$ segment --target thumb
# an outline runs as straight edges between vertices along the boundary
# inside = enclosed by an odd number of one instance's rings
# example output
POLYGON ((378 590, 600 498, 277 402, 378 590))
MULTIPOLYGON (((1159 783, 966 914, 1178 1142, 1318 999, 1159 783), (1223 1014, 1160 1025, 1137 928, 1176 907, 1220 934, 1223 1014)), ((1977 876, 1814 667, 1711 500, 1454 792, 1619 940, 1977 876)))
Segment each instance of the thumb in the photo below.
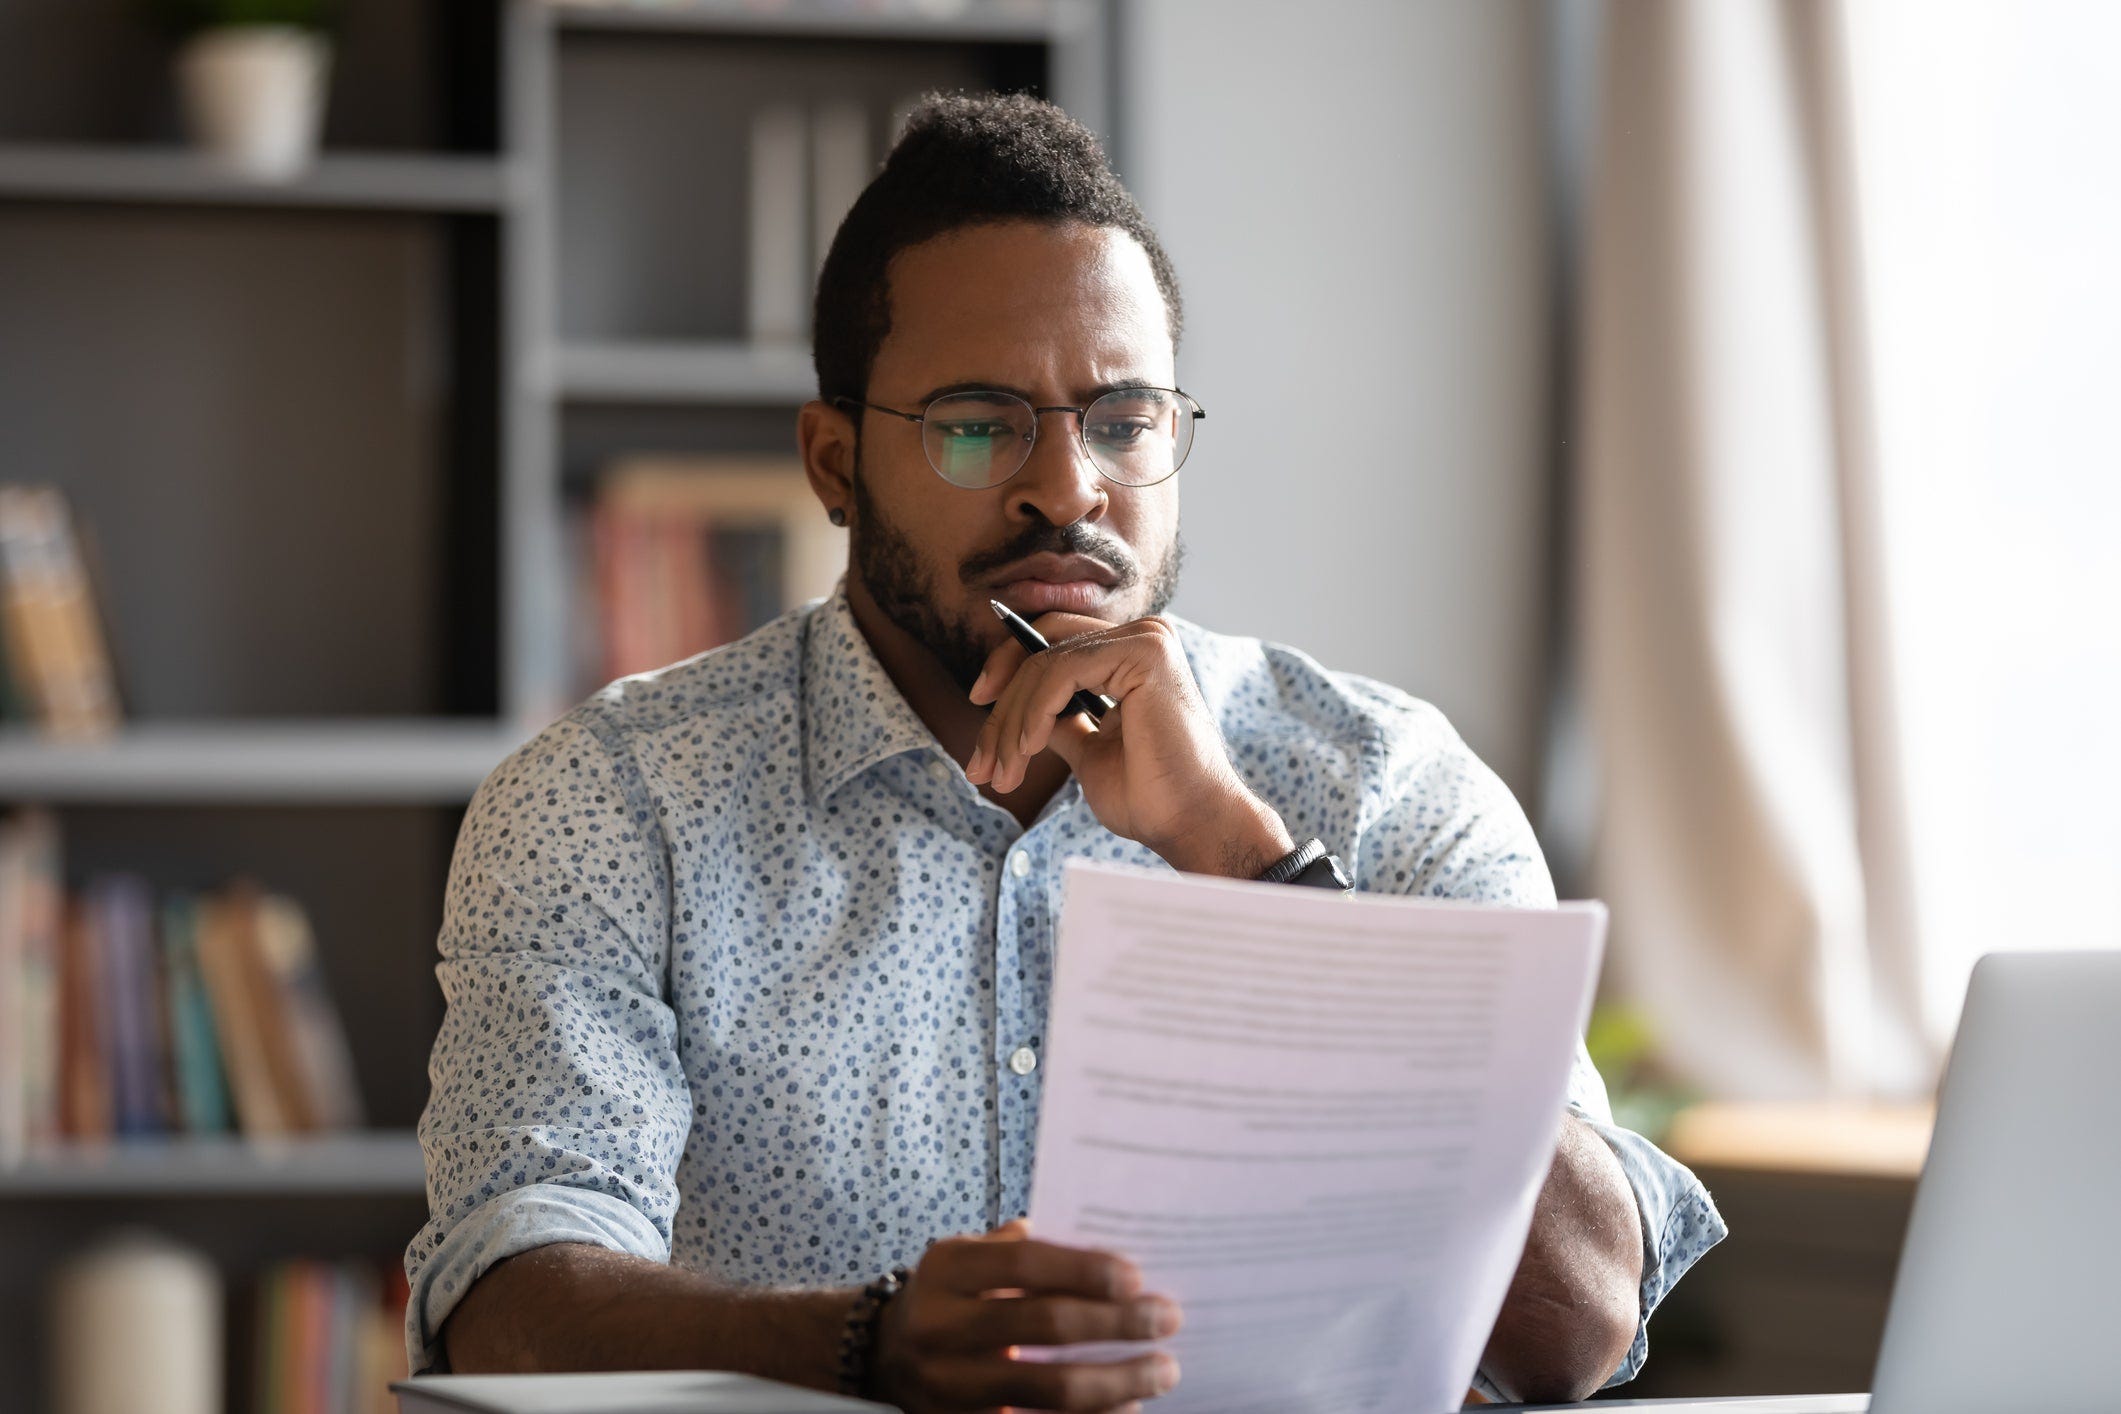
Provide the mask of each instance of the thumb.
POLYGON ((1030 1225, 1027 1217, 1020 1217, 1003 1224, 986 1235, 984 1240, 997 1241, 1018 1241, 1027 1239, 1030 1235, 1030 1225))

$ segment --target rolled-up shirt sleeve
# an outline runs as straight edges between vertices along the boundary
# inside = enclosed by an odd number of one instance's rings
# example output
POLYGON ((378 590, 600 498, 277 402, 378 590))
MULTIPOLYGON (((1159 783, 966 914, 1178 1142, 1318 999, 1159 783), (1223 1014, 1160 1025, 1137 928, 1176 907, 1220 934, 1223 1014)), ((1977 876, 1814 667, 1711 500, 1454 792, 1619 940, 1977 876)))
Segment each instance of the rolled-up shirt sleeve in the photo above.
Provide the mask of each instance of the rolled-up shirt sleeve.
POLYGON ((593 698, 514 753, 477 789, 458 836, 448 877, 437 972, 447 1009, 429 1064, 430 1096, 417 1128, 426 1164, 429 1219, 406 1251, 408 1358, 414 1374, 446 1367, 436 1334, 459 1299, 491 1267, 516 1253, 556 1242, 582 1242, 667 1261, 677 1200, 676 1170, 691 1120, 690 1096, 677 1054, 675 1017, 667 1003, 669 865, 655 809, 630 752, 593 698))
MULTIPOLYGON (((1398 732, 1388 732, 1372 746, 1368 821, 1357 843, 1359 888, 1522 907, 1553 907, 1554 888, 1533 830, 1508 788, 1467 749, 1436 710, 1418 702, 1406 710, 1398 732)), ((1566 1094, 1566 1109, 1587 1124, 1615 1153, 1633 1195, 1644 1246, 1635 1336, 1621 1365, 1604 1381, 1607 1389, 1635 1377, 1647 1359, 1649 1318, 1666 1294, 1695 1261, 1726 1234, 1726 1226, 1698 1177, 1646 1138, 1614 1123, 1604 1083, 1579 1038, 1566 1094)), ((1491 1401, 1506 1398, 1481 1371, 1474 1386, 1491 1401)))
POLYGON ((1702 1183, 1691 1171, 1642 1135, 1614 1123, 1602 1080, 1579 1039, 1567 1107, 1605 1142, 1617 1157, 1633 1195, 1643 1243, 1643 1272, 1638 1294, 1638 1317, 1634 1337, 1622 1364, 1604 1381, 1607 1388, 1629 1381, 1639 1372, 1648 1355, 1648 1319, 1664 1296, 1698 1258, 1726 1235, 1726 1226, 1702 1183))

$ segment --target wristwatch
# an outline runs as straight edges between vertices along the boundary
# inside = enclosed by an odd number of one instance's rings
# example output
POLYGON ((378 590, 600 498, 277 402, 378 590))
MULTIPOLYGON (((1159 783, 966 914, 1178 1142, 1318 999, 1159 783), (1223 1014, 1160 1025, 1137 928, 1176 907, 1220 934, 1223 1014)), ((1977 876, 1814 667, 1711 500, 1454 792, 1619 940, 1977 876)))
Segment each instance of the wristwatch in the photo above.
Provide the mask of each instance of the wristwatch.
POLYGON ((1314 837, 1304 842, 1270 866, 1257 877, 1262 882, 1285 883, 1337 889, 1344 893, 1352 891, 1354 886, 1340 860, 1328 852, 1322 841, 1314 837))

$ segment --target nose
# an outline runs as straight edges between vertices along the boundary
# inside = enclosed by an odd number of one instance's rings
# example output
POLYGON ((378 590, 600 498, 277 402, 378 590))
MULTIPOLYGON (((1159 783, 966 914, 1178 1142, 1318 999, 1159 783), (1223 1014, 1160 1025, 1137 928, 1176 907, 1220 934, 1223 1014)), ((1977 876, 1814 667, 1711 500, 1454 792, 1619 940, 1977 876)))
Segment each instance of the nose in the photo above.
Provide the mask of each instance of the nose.
POLYGON ((1029 459, 1006 484, 1012 516, 1034 512, 1056 527, 1085 519, 1100 520, 1109 502, 1109 484, 1083 449, 1073 409, 1046 409, 1039 414, 1041 423, 1029 459))

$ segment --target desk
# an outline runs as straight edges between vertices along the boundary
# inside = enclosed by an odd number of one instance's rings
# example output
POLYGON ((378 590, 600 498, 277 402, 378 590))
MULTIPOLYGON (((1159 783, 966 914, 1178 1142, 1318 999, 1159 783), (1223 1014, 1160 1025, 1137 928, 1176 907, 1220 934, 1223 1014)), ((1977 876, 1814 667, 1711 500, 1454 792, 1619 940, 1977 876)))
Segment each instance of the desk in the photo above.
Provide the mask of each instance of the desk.
POLYGON ((1677 1115, 1664 1147, 1701 1176, 1730 1226, 1730 1235, 1684 1278, 1651 1320, 1649 1363, 1626 1392, 1630 1397, 1829 1393, 1867 1389, 1932 1117, 1929 1107, 1716 1104, 1698 1106, 1677 1115))

